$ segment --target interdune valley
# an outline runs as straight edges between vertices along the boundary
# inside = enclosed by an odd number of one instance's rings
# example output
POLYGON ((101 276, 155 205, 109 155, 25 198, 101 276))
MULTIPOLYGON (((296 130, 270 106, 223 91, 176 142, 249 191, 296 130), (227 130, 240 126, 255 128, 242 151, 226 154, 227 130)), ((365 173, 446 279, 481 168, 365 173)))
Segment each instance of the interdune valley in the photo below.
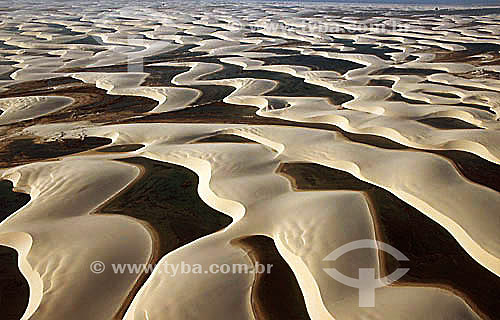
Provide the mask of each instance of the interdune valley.
POLYGON ((500 319, 500 6, 437 6, 318 2, 194 1, 140 2, 116 1, 9 2, 0 4, 0 319, 84 320, 229 319, 241 320, 360 319, 402 319, 415 320, 500 319), (361 306, 361 289, 334 278, 328 270, 335 270, 346 278, 362 278, 362 270, 372 270, 378 279, 373 306, 361 306), (379 246, 357 248, 331 260, 333 250, 362 241, 391 246, 407 258, 398 259, 379 246), (267 266, 266 272, 212 272, 211 266, 255 267, 267 266), (115 265, 151 266, 134 272, 117 272, 115 265), (393 280, 390 276, 405 268, 406 273, 393 280))

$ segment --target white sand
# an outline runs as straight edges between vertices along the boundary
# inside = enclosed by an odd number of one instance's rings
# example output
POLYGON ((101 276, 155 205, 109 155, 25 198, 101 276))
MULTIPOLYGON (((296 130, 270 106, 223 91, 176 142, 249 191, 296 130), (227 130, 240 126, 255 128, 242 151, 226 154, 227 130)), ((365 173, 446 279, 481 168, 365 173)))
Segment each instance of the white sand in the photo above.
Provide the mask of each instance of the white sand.
MULTIPOLYGON (((123 215, 95 215, 99 207, 140 177, 140 168, 112 160, 135 155, 185 166, 199 175, 198 194, 208 205, 233 218, 233 223, 225 229, 196 240, 164 256, 127 309, 124 319, 254 319, 250 298, 254 277, 250 274, 165 274, 165 265, 200 264, 206 269, 212 264, 250 264, 245 252, 229 243, 236 238, 259 234, 271 237, 298 280, 311 319, 479 319, 478 315, 459 295, 436 286, 392 286, 376 289, 376 308, 358 308, 358 290, 335 281, 322 269, 335 267, 347 276, 357 277, 359 268, 380 268, 375 249, 356 250, 335 261, 322 260, 340 245, 362 239, 375 239, 373 215, 365 194, 348 190, 297 192, 286 178, 275 173, 281 162, 311 162, 348 172, 359 179, 384 188, 444 227, 475 261, 500 276, 499 193, 465 178, 448 159, 425 152, 384 149, 350 141, 336 132, 304 128, 260 125, 154 123, 114 125, 79 123, 38 124, 12 133, 5 128, 5 138, 21 135, 34 135, 46 139, 89 136, 112 138, 112 144, 142 144, 146 147, 127 153, 86 152, 57 159, 0 170, 0 178, 12 180, 16 189, 30 194, 31 201, 0 224, 0 242, 19 251, 19 268, 30 284, 30 302, 22 319, 111 319, 122 306, 139 274, 113 274, 110 263, 148 263, 154 249, 151 234, 142 222, 123 215), (211 143, 196 144, 197 140, 220 133, 233 134, 252 140, 257 144, 211 143), (108 266, 103 274, 93 274, 88 267, 97 259, 108 266)), ((323 4, 304 3, 296 9, 247 3, 209 8, 187 1, 164 8, 141 8, 126 6, 112 12, 102 13, 102 4, 68 8, 67 12, 82 18, 75 22, 60 11, 11 11, 2 19, 2 26, 20 28, 17 32, 8 29, 0 31, 0 40, 15 48, 0 48, 1 59, 18 63, 2 67, 0 73, 15 72, 0 84, 4 93, 7 85, 59 77, 72 77, 106 90, 107 94, 149 97, 159 103, 150 113, 168 112, 195 106, 202 92, 192 86, 230 86, 236 88, 223 102, 258 107, 260 116, 309 123, 333 124, 348 132, 377 135, 416 149, 463 150, 500 165, 500 80, 484 74, 499 72, 497 65, 479 66, 477 62, 433 62, 439 51, 462 51, 468 43, 498 43, 498 15, 470 18, 459 15, 415 20, 377 16, 361 22, 394 22, 411 27, 408 31, 392 30, 384 36, 376 32, 325 32, 323 28, 354 27, 361 17, 335 17, 324 12, 336 13, 323 4), (223 69, 222 63, 193 56, 184 62, 167 56, 183 45, 198 45, 188 50, 194 54, 225 56, 219 60, 254 72, 264 71, 285 74, 331 90, 351 95, 354 99, 341 105, 310 92, 311 97, 272 95, 280 83, 275 80, 238 76, 216 80, 202 79, 223 69), (281 47, 297 54, 344 60, 363 65, 342 75, 334 62, 328 70, 302 65, 278 64, 267 65, 259 58, 289 56, 281 53, 254 50, 281 47), (147 67, 190 67, 164 86, 152 87, 144 84, 149 74, 138 69, 133 72, 73 70, 141 62, 143 58, 151 59, 147 67), (438 117, 456 118, 484 129, 437 129, 416 120, 438 117), (357 51, 347 40, 359 45, 379 45, 396 50, 383 57, 357 51), (443 72, 426 75, 386 72, 386 68, 435 70, 443 72), (252 26, 258 34, 249 38, 238 25, 252 26), (371 80, 391 80, 391 86, 369 85, 371 80), (391 101, 394 93, 414 101, 391 101), (98 43, 77 43, 89 36, 98 43), (467 26, 472 21, 482 22, 481 28, 467 26), (275 110, 275 103, 287 107, 275 110), (410 54, 418 59, 408 61, 410 54)), ((11 125, 70 107, 73 98, 54 96, 0 98, 0 125, 11 125)), ((337 5, 337 10, 361 10, 349 5, 337 5)), ((494 61, 495 55, 483 54, 481 62, 494 61)), ((373 6, 365 9, 391 11, 389 6, 373 6)))

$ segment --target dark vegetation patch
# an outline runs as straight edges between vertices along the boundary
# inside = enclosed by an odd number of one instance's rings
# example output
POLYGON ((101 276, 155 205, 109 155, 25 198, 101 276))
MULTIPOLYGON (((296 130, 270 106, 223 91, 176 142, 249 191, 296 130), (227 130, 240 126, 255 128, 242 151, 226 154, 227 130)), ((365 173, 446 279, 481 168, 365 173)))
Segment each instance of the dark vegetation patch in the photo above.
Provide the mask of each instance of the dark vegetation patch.
POLYGON ((44 142, 36 142, 33 138, 14 139, 0 144, 0 168, 5 167, 10 167, 59 157, 85 151, 93 149, 111 143, 111 139, 95 137, 86 137, 82 139, 64 139, 56 141, 44 142))

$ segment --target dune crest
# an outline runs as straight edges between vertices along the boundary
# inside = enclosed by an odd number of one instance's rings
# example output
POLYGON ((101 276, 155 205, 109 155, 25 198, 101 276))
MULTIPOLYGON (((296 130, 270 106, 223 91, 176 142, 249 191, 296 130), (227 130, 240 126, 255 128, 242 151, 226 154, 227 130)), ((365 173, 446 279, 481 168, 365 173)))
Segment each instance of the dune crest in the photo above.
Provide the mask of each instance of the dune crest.
POLYGON ((500 312, 496 299, 500 294, 500 192, 500 72, 499 7, 442 7, 313 3, 196 2, 148 3, 141 6, 122 0, 106 3, 13 4, 0 10, 0 179, 12 181, 13 191, 26 193, 24 203, 10 189, 0 195, 13 208, 0 223, 0 245, 14 249, 18 256, 17 267, 29 285, 29 299, 22 319, 289 319, 494 319, 500 312), (335 260, 326 259, 336 248, 360 241, 385 241, 407 253, 411 272, 387 286, 382 278, 407 262, 393 261, 377 247, 352 250, 335 260), (360 307, 358 289, 335 279, 325 269, 335 269, 346 277, 359 278, 363 269, 372 269, 377 282, 374 307, 360 307), (212 272, 210 267, 223 265, 254 269, 258 263, 275 265, 275 272, 212 272), (143 266, 142 270, 117 272, 116 265, 143 266), (201 272, 168 269, 198 266, 201 272))

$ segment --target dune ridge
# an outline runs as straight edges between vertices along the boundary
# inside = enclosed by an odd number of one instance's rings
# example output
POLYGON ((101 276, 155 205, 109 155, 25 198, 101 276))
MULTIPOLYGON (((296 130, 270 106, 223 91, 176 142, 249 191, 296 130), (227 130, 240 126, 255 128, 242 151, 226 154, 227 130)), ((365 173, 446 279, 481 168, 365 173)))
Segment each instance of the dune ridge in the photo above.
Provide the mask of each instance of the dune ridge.
MULTIPOLYGON (((477 171, 496 173, 500 160, 500 41, 498 8, 484 8, 485 14, 452 6, 436 11, 429 7, 311 3, 199 3, 187 1, 139 6, 120 0, 107 3, 37 4, 14 3, 11 8, 0 8, 0 156, 0 179, 12 181, 14 190, 28 194, 31 200, 0 223, 0 244, 18 251, 18 268, 30 286, 30 297, 22 319, 258 319, 288 317, 274 299, 265 300, 262 287, 271 286, 270 297, 280 297, 278 282, 294 288, 288 299, 296 298, 310 319, 489 319, 498 313, 488 302, 434 279, 411 283, 403 282, 375 289, 376 305, 372 308, 358 307, 358 289, 336 281, 323 269, 335 268, 347 276, 357 278, 360 268, 371 268, 382 277, 387 263, 376 249, 357 249, 332 262, 324 259, 332 250, 360 239, 379 240, 384 232, 377 223, 377 200, 341 181, 337 188, 302 190, 280 171, 284 164, 305 163, 339 171, 390 195, 447 232, 450 241, 469 256, 474 267, 494 277, 500 276, 499 186, 477 171), (251 267, 256 261, 273 261, 288 273, 286 277, 241 273, 166 273, 168 265, 199 264, 206 271, 212 264, 237 264, 251 267), (183 167, 199 177, 194 186, 187 178, 172 190, 154 176, 154 165, 169 179, 183 167), (171 208, 190 187, 208 212, 220 214, 214 221, 193 206, 171 208), (155 265, 149 273, 116 273, 111 266, 119 263, 155 265), (107 266, 101 274, 89 268, 95 260, 107 266)), ((500 293, 492 289, 491 300, 500 293)))

